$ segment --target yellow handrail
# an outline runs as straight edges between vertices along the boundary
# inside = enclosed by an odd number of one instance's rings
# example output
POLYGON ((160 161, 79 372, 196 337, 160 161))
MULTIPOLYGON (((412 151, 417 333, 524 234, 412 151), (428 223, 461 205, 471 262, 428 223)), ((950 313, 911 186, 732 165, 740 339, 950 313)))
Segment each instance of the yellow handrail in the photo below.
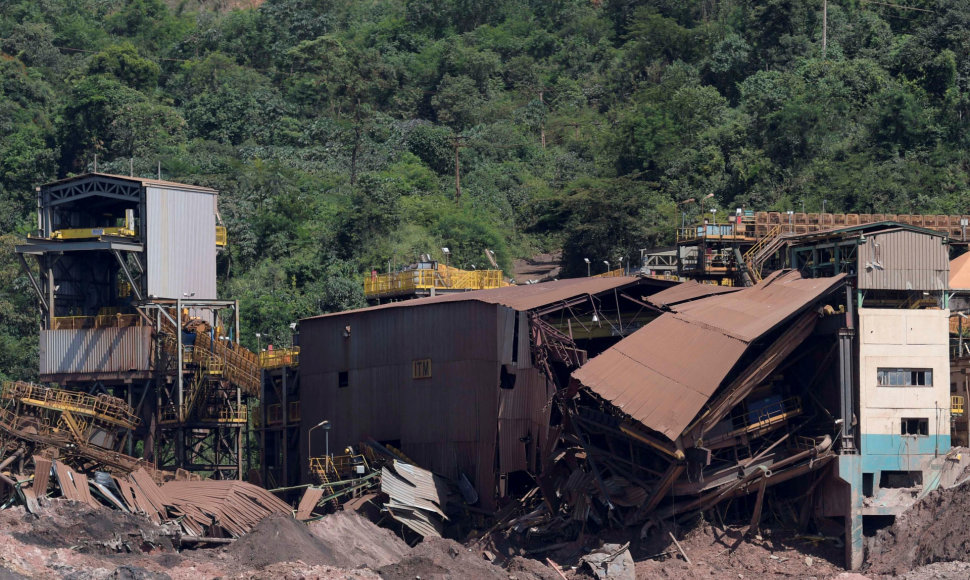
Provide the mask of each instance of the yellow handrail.
POLYGON ((951 415, 963 415, 965 411, 964 404, 964 397, 960 396, 953 395, 951 398, 951 415))
POLYGON ((746 252, 743 257, 746 262, 750 261, 753 257, 771 242, 776 237, 782 232, 782 225, 776 225, 764 236, 746 252))
POLYGON ((364 291, 367 297, 374 296, 413 293, 417 291, 434 289, 439 290, 469 290, 490 289, 508 286, 508 283, 504 281, 501 270, 476 270, 468 271, 439 264, 436 269, 429 268, 408 270, 386 274, 375 274, 364 278, 364 291))
POLYGON ((295 347, 266 351, 259 353, 259 366, 263 369, 272 369, 287 366, 293 367, 299 365, 299 361, 300 347, 295 347))

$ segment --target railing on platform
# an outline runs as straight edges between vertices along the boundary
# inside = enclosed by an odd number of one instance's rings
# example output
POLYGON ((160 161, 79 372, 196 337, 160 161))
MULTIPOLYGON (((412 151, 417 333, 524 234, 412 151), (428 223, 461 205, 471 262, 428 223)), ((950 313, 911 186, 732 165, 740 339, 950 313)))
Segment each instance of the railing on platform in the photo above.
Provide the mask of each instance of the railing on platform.
POLYGON ((612 277, 621 277, 625 275, 624 269, 620 268, 621 269, 616 269, 602 273, 591 276, 592 277, 601 277, 605 278, 612 277))
POLYGON ((364 278, 364 292, 367 297, 376 297, 388 295, 406 295, 433 289, 442 291, 457 290, 474 290, 498 288, 509 285, 503 279, 502 270, 477 270, 467 271, 439 264, 437 268, 416 269, 369 276, 364 278))
POLYGON ((363 476, 369 469, 368 462, 363 454, 348 454, 346 455, 335 455, 310 458, 310 468, 312 473, 320 477, 323 481, 328 482, 335 476, 340 479, 351 479, 363 476))
POLYGON ((54 317, 52 324, 52 330, 70 330, 89 329, 134 327, 143 325, 143 321, 142 317, 136 314, 109 314, 111 315, 54 317))
POLYGON ((120 399, 106 395, 93 396, 82 392, 58 389, 16 381, 5 381, 2 387, 2 398, 10 400, 16 399, 26 404, 61 411, 73 412, 133 430, 141 421, 126 403, 120 399))
POLYGON ((951 415, 963 416, 965 412, 965 401, 963 396, 951 395, 951 415))
POLYGON ((259 353, 259 366, 263 369, 271 369, 280 368, 286 366, 291 367, 299 365, 299 361, 300 347, 296 347, 266 351, 259 353))

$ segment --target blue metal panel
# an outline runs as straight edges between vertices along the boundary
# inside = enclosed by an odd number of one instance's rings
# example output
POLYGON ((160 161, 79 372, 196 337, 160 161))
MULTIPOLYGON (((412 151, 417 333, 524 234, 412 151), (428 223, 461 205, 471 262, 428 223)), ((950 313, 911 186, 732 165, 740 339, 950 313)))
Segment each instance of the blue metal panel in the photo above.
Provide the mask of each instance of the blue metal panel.
POLYGON ((951 435, 908 436, 880 434, 862 434, 862 470, 866 472, 891 471, 917 471, 922 469, 925 462, 935 456, 947 453, 951 446, 951 435))

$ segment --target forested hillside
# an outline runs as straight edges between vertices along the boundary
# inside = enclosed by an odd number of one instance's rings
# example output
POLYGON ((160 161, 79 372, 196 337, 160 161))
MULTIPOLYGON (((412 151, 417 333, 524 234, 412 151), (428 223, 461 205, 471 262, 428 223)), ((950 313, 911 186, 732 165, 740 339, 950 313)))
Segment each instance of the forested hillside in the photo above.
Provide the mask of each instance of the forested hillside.
POLYGON ((636 260, 639 248, 669 243, 685 207, 696 216, 701 207, 681 201, 707 197, 702 208, 794 209, 867 212, 967 212, 970 45, 970 0, 828 1, 824 48, 822 0, 280 0, 234 3, 146 0, 7 0, 0 5, 0 376, 29 377, 36 367, 34 302, 10 250, 33 225, 34 186, 56 178, 92 170, 97 155, 99 171, 154 176, 160 162, 162 178, 216 187, 231 241, 219 264, 222 293, 243 300, 245 337, 259 331, 279 336, 298 317, 362 304, 360 273, 393 267, 449 246, 453 266, 483 265, 489 247, 507 269, 512 259, 562 247, 566 274, 586 274, 582 258, 636 260), (455 153, 460 163, 461 196, 456 196, 455 153))

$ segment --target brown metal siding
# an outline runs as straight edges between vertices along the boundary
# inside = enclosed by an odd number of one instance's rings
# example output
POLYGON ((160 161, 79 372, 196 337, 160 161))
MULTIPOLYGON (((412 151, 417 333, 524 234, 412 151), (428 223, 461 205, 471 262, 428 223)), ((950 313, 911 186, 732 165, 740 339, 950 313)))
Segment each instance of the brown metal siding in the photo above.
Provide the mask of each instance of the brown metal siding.
POLYGON ((71 330, 42 330, 40 334, 40 375, 74 373, 112 373, 151 370, 151 327, 128 327, 126 328, 114 328, 71 330))
POLYGON ((913 290, 948 290, 949 267, 948 248, 941 237, 913 231, 898 230, 882 233, 869 234, 858 248, 858 284, 861 289, 913 290))
MULTIPOLYGON (((301 327, 301 386, 302 430, 301 445, 306 445, 306 428, 326 419, 331 420, 330 449, 336 451, 370 437, 379 440, 401 440, 402 451, 424 467, 453 479, 461 469, 475 484, 485 502, 490 504, 494 482, 499 364, 498 321, 508 317, 495 306, 476 302, 443 303, 425 308, 398 308, 375 311, 359 311, 339 316, 303 320, 301 327), (432 378, 412 380, 412 361, 427 358, 432 360, 432 378), (338 388, 338 372, 348 371, 349 387, 338 388), (350 337, 343 337, 349 325, 350 337)), ((321 428, 313 431, 313 454, 322 454, 325 438, 321 428)), ((308 456, 304 448, 300 457, 308 456)))
POLYGON ((551 407, 548 403, 552 393, 552 387, 541 373, 536 369, 515 369, 516 380, 513 389, 499 389, 498 399, 499 471, 505 473, 521 470, 535 471, 538 451, 545 443, 548 431, 549 417, 551 407))

